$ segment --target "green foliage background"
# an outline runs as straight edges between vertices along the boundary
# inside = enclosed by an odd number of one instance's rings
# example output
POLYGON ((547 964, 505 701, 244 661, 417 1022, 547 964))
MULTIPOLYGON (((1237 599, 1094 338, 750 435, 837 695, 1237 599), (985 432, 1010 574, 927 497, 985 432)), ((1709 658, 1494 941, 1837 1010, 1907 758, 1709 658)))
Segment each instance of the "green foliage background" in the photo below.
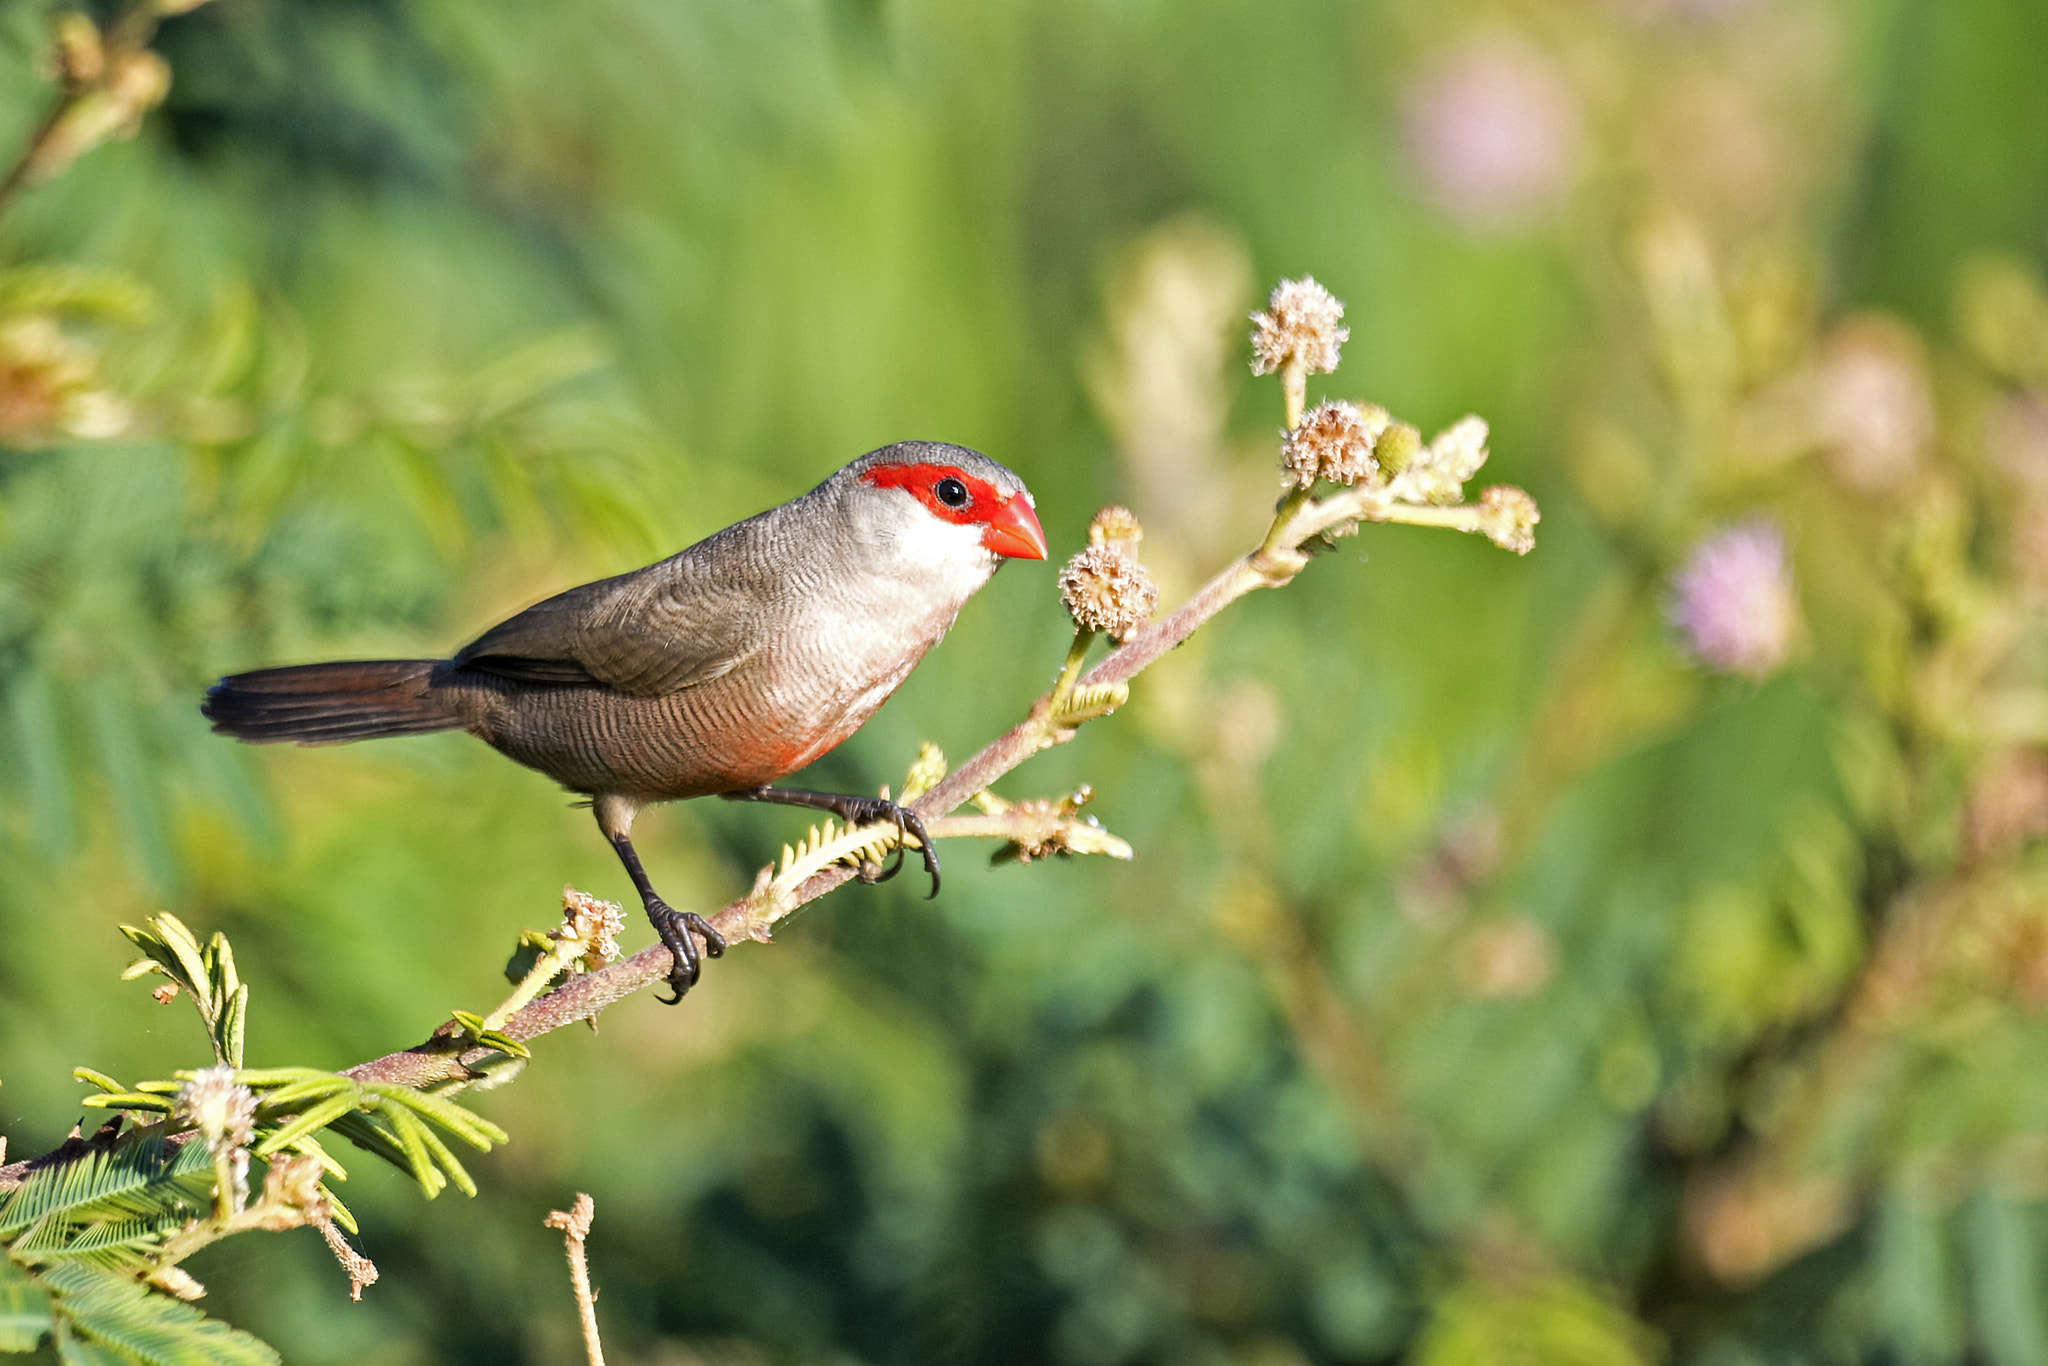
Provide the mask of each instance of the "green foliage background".
MULTIPOLYGON (((114 927, 162 909, 233 938, 251 994, 249 1064, 341 1067, 417 1040, 451 1008, 487 1008, 517 929, 549 923, 562 882, 631 902, 610 851, 557 791, 461 737, 260 754, 208 736, 195 699, 218 673, 301 658, 437 654, 555 587, 632 567, 800 490, 871 446, 914 435, 975 445, 1027 478, 1058 559, 1104 500, 1132 503, 1171 592, 1235 553, 1269 507, 1278 394, 1240 371, 1242 315, 1275 278, 1312 273, 1348 303, 1353 337, 1329 392, 1376 400, 1431 430, 1473 410, 1494 424, 1492 476, 1527 485, 1545 509, 1532 557, 1417 528, 1369 528, 1287 590, 1247 601, 1138 685, 1132 707, 1010 779, 1012 797, 1085 783, 1138 862, 987 867, 961 846, 932 905, 910 879, 838 892, 666 1012, 645 996, 544 1042, 518 1084, 475 1100, 513 1142, 470 1164, 482 1196, 434 1201, 365 1162, 345 1193, 385 1278, 356 1306, 312 1233, 231 1240, 193 1261, 210 1310, 305 1363, 572 1361, 580 1349, 548 1209, 595 1196, 594 1275, 613 1359, 652 1362, 2047 1362, 2048 918, 2039 812, 1982 837, 1998 778, 2042 762, 2042 601, 2022 517, 2040 495, 1985 415, 2048 402, 2048 15, 2035 0, 1500 4, 855 0, 216 0, 161 27, 175 85, 135 138, 95 150, 0 219, 0 257, 15 311, 52 310, 134 416, 117 438, 0 429, 0 1122, 15 1158, 54 1147, 80 1113, 72 1066, 156 1077, 204 1055, 188 1018, 113 980, 130 954, 114 927), (1435 54, 1506 31, 1551 64, 1578 114, 1572 181, 1510 222, 1466 223, 1433 203, 1401 142, 1402 102, 1435 54), (1755 423, 1853 313, 1876 309, 1924 346, 1940 427, 1916 477, 1876 494, 1847 489, 1812 448, 1769 457, 1755 423), (1763 684, 1714 679, 1683 662, 1661 617, 1666 577, 1702 530, 1761 507, 1789 527, 1807 626, 1792 667, 1763 684), (1150 357, 1194 387, 1166 402, 1133 380, 1150 357)), ((922 738, 964 757, 1048 684, 1069 636, 1045 567, 1003 573, 880 716, 812 775, 845 791, 898 781, 922 738)), ((745 889, 800 817, 699 803, 648 820, 647 857, 670 900, 706 909, 745 889)), ((51 98, 43 0, 0 0, 0 148, 24 142, 51 98)))

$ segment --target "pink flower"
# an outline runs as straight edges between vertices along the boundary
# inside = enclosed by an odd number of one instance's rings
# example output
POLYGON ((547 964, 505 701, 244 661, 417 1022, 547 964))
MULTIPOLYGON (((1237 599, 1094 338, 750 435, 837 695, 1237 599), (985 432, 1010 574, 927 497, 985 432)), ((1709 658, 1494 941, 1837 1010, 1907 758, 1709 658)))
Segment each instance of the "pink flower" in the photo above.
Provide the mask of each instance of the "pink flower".
POLYGON ((1510 37, 1485 37, 1438 56, 1414 79, 1403 102, 1403 131, 1407 150, 1434 201, 1468 226, 1482 227, 1532 214, 1560 195, 1570 178, 1579 143, 1579 113, 1573 93, 1553 63, 1535 48, 1510 37))
POLYGON ((1757 519, 1716 532, 1696 545, 1683 568, 1674 576, 1670 617, 1683 638, 1684 648, 1700 663, 1717 671, 1762 680, 1778 670, 1789 659, 1798 629, 1798 609, 1782 534, 1772 522, 1757 519))

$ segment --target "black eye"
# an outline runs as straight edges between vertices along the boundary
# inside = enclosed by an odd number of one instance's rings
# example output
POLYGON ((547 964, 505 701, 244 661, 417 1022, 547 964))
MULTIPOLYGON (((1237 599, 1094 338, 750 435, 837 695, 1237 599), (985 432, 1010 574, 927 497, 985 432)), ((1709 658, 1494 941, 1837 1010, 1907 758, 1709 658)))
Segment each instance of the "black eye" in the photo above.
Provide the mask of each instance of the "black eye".
POLYGON ((965 506, 969 500, 969 491, 959 478, 947 477, 937 482, 933 487, 934 496, 945 506, 957 509, 965 506))

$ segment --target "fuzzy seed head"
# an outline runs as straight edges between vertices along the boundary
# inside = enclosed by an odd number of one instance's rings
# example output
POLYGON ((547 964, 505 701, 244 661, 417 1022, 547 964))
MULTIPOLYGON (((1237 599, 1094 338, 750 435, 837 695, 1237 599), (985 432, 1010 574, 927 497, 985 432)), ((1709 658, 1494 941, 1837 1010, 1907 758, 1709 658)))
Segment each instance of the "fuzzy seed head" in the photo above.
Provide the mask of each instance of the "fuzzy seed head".
POLYGON ((1490 486, 1482 491, 1479 501, 1481 530, 1493 544, 1522 556, 1527 554, 1534 546, 1533 529, 1540 519, 1538 507, 1532 497, 1517 486, 1490 486))
POLYGON ((1135 515, 1127 508, 1120 505, 1110 505, 1101 508, 1090 522, 1087 532, 1088 543, 1091 547, 1104 546, 1122 546, 1127 554, 1144 539, 1142 527, 1135 515))
POLYGON ((1270 293, 1267 311, 1252 314, 1253 373, 1259 376, 1295 366, 1305 373, 1330 373, 1337 368, 1341 346, 1348 338, 1349 330, 1341 325, 1344 306, 1310 276, 1295 280, 1284 280, 1270 293))
POLYGON ((257 1102, 253 1091, 235 1082, 235 1068, 222 1065, 200 1070, 178 1090, 176 1101, 176 1115, 199 1130, 210 1150, 217 1155, 230 1149, 246 1147, 253 1137, 253 1124, 257 1102))
POLYGON ((1326 401, 1309 412, 1287 435, 1281 453, 1289 484, 1308 489, 1318 478, 1342 485, 1377 481, 1381 470, 1374 456, 1374 445, 1390 422, 1388 413, 1375 405, 1357 405, 1342 401, 1326 401))
POLYGON ((1798 629, 1798 608, 1783 538, 1775 524, 1757 519, 1720 531, 1700 542, 1674 579, 1670 616, 1681 635, 1685 649, 1701 664, 1720 672, 1762 680, 1778 670, 1790 657, 1798 629))
POLYGON ((620 905, 593 897, 566 885, 563 894, 565 923, 554 933, 559 940, 574 942, 582 949, 576 962, 586 971, 593 971, 618 957, 619 953, 616 937, 622 930, 624 925, 620 905))
POLYGON ((1062 600, 1077 626, 1121 640, 1146 620, 1157 606, 1158 590, 1140 563, 1114 544, 1088 547, 1075 555, 1062 570, 1059 580, 1062 600))

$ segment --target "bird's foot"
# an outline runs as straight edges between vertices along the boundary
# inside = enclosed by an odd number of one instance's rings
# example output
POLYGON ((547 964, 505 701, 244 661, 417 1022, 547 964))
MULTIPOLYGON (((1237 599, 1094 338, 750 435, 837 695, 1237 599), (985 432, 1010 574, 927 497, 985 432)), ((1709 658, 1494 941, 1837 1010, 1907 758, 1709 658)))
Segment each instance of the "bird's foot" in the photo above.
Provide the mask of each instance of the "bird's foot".
POLYGON ((940 886, 940 866, 936 849, 919 814, 885 798, 758 786, 719 794, 726 800, 775 803, 825 811, 856 827, 883 821, 895 824, 898 836, 895 854, 886 870, 869 863, 861 868, 862 881, 884 881, 900 870, 907 836, 914 836, 919 842, 923 865, 931 880, 930 897, 936 897, 940 886))
POLYGON ((725 939, 702 917, 694 913, 676 911, 658 898, 649 898, 646 902, 646 913, 658 936, 671 953, 674 962, 666 980, 674 995, 668 998, 656 997, 664 1004, 675 1005, 697 982, 701 974, 702 956, 720 957, 726 946, 725 939), (701 956, 696 941, 698 935, 705 941, 701 956))
POLYGON ((893 857, 885 869, 870 863, 863 865, 860 874, 862 882, 885 882, 901 870, 907 845, 905 835, 916 837, 921 851, 923 866, 931 881, 930 897, 936 897, 940 886, 940 866, 935 847, 920 816, 908 808, 885 798, 848 795, 840 798, 846 805, 836 813, 854 826, 886 821, 896 824, 898 838, 893 857))

